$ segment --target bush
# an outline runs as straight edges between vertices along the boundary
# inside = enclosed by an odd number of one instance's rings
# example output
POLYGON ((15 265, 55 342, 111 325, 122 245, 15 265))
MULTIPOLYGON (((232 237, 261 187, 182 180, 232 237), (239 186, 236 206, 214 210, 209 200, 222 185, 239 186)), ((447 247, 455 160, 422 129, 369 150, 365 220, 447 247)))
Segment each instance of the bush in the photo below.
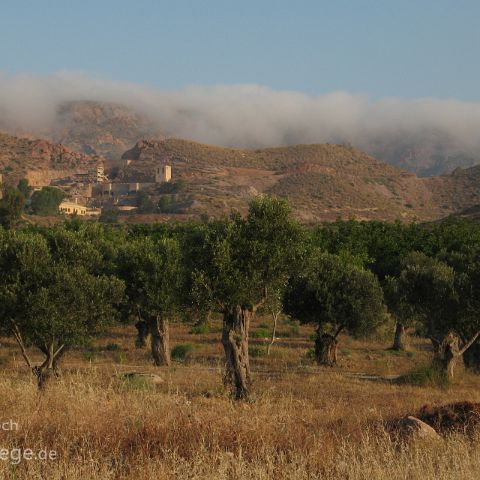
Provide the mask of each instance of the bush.
POLYGON ((316 359, 315 349, 309 349, 306 353, 305 355, 307 359, 316 359))
POLYGON ((249 346, 249 356, 254 357, 261 357, 266 356, 267 353, 265 348, 264 347, 254 346, 249 346))
POLYGON ((164 213, 168 213, 170 205, 170 200, 168 196, 164 195, 162 195, 159 200, 158 205, 160 212, 164 213))
POLYGON ((270 337, 271 333, 270 331, 264 328, 259 328, 255 330, 254 329, 251 333, 250 331, 250 337, 253 338, 266 338, 270 337))
POLYGON ((193 352, 196 348, 196 346, 192 344, 181 344, 177 345, 172 349, 171 354, 172 359, 179 361, 183 361, 190 357, 193 352))
POLYGON ((209 333, 209 327, 207 324, 204 324, 200 325, 196 325, 192 327, 189 333, 192 334, 196 335, 207 334, 209 333))
POLYGON ((139 191, 137 194, 136 202, 138 210, 138 212, 142 213, 146 213, 150 212, 154 209, 154 205, 153 202, 148 194, 144 191, 139 191))
POLYGON ((101 216, 100 214, 99 221, 102 223, 107 223, 111 224, 114 223, 118 223, 118 216, 119 216, 117 211, 112 209, 108 209, 106 210, 102 209, 101 216))
POLYGON ((116 351, 120 350, 120 346, 116 343, 110 343, 106 345, 105 350, 108 351, 116 351))
POLYGON ((31 198, 31 208, 33 213, 37 215, 44 216, 57 215, 59 212, 58 207, 66 195, 61 189, 54 187, 47 186, 38 191, 34 192, 31 198))
POLYGON ((165 182, 160 185, 158 189, 159 193, 172 194, 179 193, 185 189, 186 183, 183 179, 179 179, 174 182, 165 182))

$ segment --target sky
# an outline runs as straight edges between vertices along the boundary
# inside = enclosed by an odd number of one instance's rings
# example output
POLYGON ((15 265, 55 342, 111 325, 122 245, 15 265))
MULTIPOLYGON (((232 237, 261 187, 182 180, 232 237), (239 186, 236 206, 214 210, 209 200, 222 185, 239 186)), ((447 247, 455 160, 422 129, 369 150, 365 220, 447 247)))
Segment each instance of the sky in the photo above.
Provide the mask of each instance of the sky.
POLYGON ((26 74, 43 76, 67 72, 166 90, 176 90, 194 86, 256 84, 278 91, 294 91, 313 96, 342 91, 378 99, 389 97, 408 100, 421 98, 454 99, 467 102, 480 102, 478 53, 480 46, 480 2, 473 0, 329 0, 274 0, 200 0, 196 1, 130 0, 2 0, 0 20, 0 73, 11 76, 26 74))

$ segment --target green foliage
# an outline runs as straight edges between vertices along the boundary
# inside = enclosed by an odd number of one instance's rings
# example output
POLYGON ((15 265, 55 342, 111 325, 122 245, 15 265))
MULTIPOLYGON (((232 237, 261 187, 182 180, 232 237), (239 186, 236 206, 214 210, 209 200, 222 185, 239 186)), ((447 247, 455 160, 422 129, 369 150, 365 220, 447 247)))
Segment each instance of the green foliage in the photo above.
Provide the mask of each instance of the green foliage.
POLYGON ((179 361, 183 361, 190 357, 191 355, 195 350, 197 348, 196 345, 190 344, 179 344, 172 348, 171 353, 172 360, 173 359, 179 361))
POLYGON ((33 213, 42 216, 48 216, 57 215, 59 212, 58 208, 60 204, 65 197, 66 196, 64 192, 58 188, 47 186, 38 191, 35 191, 32 196, 30 206, 33 213))
POLYGON ((99 220, 101 223, 111 224, 118 223, 118 218, 119 216, 118 211, 111 209, 102 209, 102 211, 100 215, 99 220))
POLYGON ((249 355, 254 358, 259 357, 263 357, 267 355, 267 353, 266 348, 258 346, 249 346, 248 352, 249 350, 249 355))
POLYGON ((12 228, 20 218, 25 204, 25 197, 18 191, 10 187, 6 186, 2 190, 2 197, 0 200, 0 225, 7 229, 12 228))
POLYGON ((271 331, 265 328, 258 328, 250 332, 250 337, 253 338, 267 338, 271 336, 271 331))
POLYGON ((160 193, 170 194, 174 194, 182 192, 185 188, 186 186, 186 182, 182 179, 178 179, 178 180, 171 182, 166 182, 162 183, 158 189, 160 193))
POLYGON ((353 265, 346 263, 339 256, 319 252, 315 252, 305 266, 304 271, 291 278, 286 294, 284 307, 286 312, 304 323, 316 323, 319 330, 330 329, 337 334, 343 329, 348 329, 352 334, 360 335, 370 332, 385 320, 382 290, 376 277, 370 272, 353 265))
POLYGON ((32 187, 30 187, 27 179, 24 178, 18 181, 17 190, 23 195, 26 200, 29 199, 32 191, 32 187))
POLYGON ((154 318, 162 315, 167 319, 177 313, 182 300, 183 286, 181 255, 178 241, 170 238, 165 238, 154 239, 146 237, 132 240, 120 247, 117 262, 117 273, 125 282, 128 302, 127 307, 130 313, 137 314, 139 310, 143 318, 154 318))
POLYGON ((206 324, 202 324, 200 325, 196 325, 191 328, 189 333, 195 335, 209 334, 209 326, 206 324))
MULTIPOLYGON (((15 232, 6 232, 0 236, 0 267, 3 275, 0 287, 0 315, 3 330, 7 333, 11 333, 13 324, 18 328, 25 342, 38 348, 43 352, 51 346, 55 351, 62 346, 68 347, 85 344, 88 339, 102 331, 116 319, 116 307, 123 298, 123 283, 115 277, 95 271, 94 263, 85 262, 83 255, 73 255, 72 251, 54 248, 44 237, 37 233, 15 232)), ((91 253, 90 246, 85 244, 84 251, 91 253)))
POLYGON ((206 306, 210 309, 222 309, 237 305, 249 307, 261 301, 271 288, 285 283, 297 263, 296 258, 300 256, 302 246, 302 229, 292 217, 291 212, 286 202, 268 197, 259 197, 250 203, 248 216, 243 218, 235 212, 228 220, 217 220, 199 225, 187 243, 186 249, 191 259, 192 270, 191 287, 194 303, 206 306))
POLYGON ((407 319, 405 311, 423 323, 429 335, 442 337, 453 327, 452 323, 455 317, 454 312, 458 302, 458 297, 455 287, 455 270, 443 262, 419 252, 413 252, 404 258, 400 275, 395 279, 388 279, 387 297, 391 299, 389 304, 397 314, 407 319))
POLYGON ((168 196, 166 195, 162 195, 159 200, 158 205, 160 212, 164 213, 168 213, 170 205, 170 200, 168 196))
POLYGON ((154 205, 152 200, 150 196, 145 191, 141 190, 137 192, 136 203, 137 208, 139 213, 145 213, 150 212, 154 209, 154 205))

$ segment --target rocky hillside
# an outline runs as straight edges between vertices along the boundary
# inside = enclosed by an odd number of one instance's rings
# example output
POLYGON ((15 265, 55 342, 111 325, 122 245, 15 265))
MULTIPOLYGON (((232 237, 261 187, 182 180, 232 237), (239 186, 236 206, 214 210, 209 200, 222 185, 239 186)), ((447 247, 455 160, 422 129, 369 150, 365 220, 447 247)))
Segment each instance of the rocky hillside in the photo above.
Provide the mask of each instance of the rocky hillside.
POLYGON ((131 164, 119 173, 119 179, 130 180, 137 178, 150 179, 156 165, 169 162, 172 166, 174 179, 183 178, 187 186, 182 198, 189 201, 188 213, 217 215, 226 213, 232 206, 244 211, 250 198, 259 193, 273 194, 289 199, 299 217, 306 221, 331 220, 337 218, 425 220, 440 218, 455 211, 480 203, 480 191, 477 177, 480 173, 480 167, 457 171, 450 175, 432 178, 419 178, 413 174, 381 162, 362 152, 350 147, 335 145, 300 145, 288 147, 250 150, 223 148, 177 139, 167 139, 162 141, 148 140, 141 141, 123 155, 123 159, 131 159, 131 164))
MULTIPOLYGON (((130 160, 128 165, 115 172, 117 181, 153 182, 155 167, 167 163, 172 164, 173 182, 182 178, 183 188, 176 190, 167 185, 151 189, 150 193, 155 203, 163 194, 168 196, 172 210, 194 216, 205 214, 216 216, 227 214, 233 207, 245 212, 250 199, 260 193, 272 194, 289 200, 299 218, 305 221, 333 220, 339 217, 346 218, 369 219, 435 220, 454 213, 470 209, 480 204, 480 167, 457 169, 450 174, 431 178, 423 178, 379 161, 365 153, 351 147, 327 144, 319 145, 302 145, 254 150, 225 148, 172 138, 161 140, 141 140, 123 154, 123 161, 130 160)), ((61 145, 42 140, 33 140, 0 134, 0 170, 6 183, 16 184, 20 178, 27 177, 32 185, 48 184, 52 179, 87 171, 96 165, 101 157, 76 152, 61 145)))
POLYGON ((28 178, 31 185, 48 184, 51 178, 56 178, 87 170, 97 164, 101 157, 82 154, 67 148, 62 145, 51 143, 45 140, 31 140, 0 133, 0 172, 3 176, 3 181, 15 186, 21 178, 28 178))

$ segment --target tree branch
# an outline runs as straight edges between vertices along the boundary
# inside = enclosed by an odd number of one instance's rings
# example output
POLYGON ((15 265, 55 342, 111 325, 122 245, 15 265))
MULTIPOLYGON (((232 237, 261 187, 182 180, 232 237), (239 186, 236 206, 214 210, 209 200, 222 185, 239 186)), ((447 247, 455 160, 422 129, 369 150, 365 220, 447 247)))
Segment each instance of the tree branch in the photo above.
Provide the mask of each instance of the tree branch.
POLYGON ((465 344, 463 348, 459 351, 458 356, 460 356, 464 354, 466 350, 472 346, 479 337, 480 335, 480 329, 470 340, 470 341, 465 344))
POLYGON ((337 330, 334 335, 335 340, 344 328, 344 326, 340 326, 337 330))
POLYGON ((27 364, 30 369, 34 369, 32 363, 29 358, 22 338, 21 333, 18 327, 15 323, 16 322, 12 321, 12 332, 21 350, 22 355, 27 364))
POLYGON ((54 353, 53 355, 53 359, 55 359, 62 351, 65 345, 66 344, 62 344, 54 353))

